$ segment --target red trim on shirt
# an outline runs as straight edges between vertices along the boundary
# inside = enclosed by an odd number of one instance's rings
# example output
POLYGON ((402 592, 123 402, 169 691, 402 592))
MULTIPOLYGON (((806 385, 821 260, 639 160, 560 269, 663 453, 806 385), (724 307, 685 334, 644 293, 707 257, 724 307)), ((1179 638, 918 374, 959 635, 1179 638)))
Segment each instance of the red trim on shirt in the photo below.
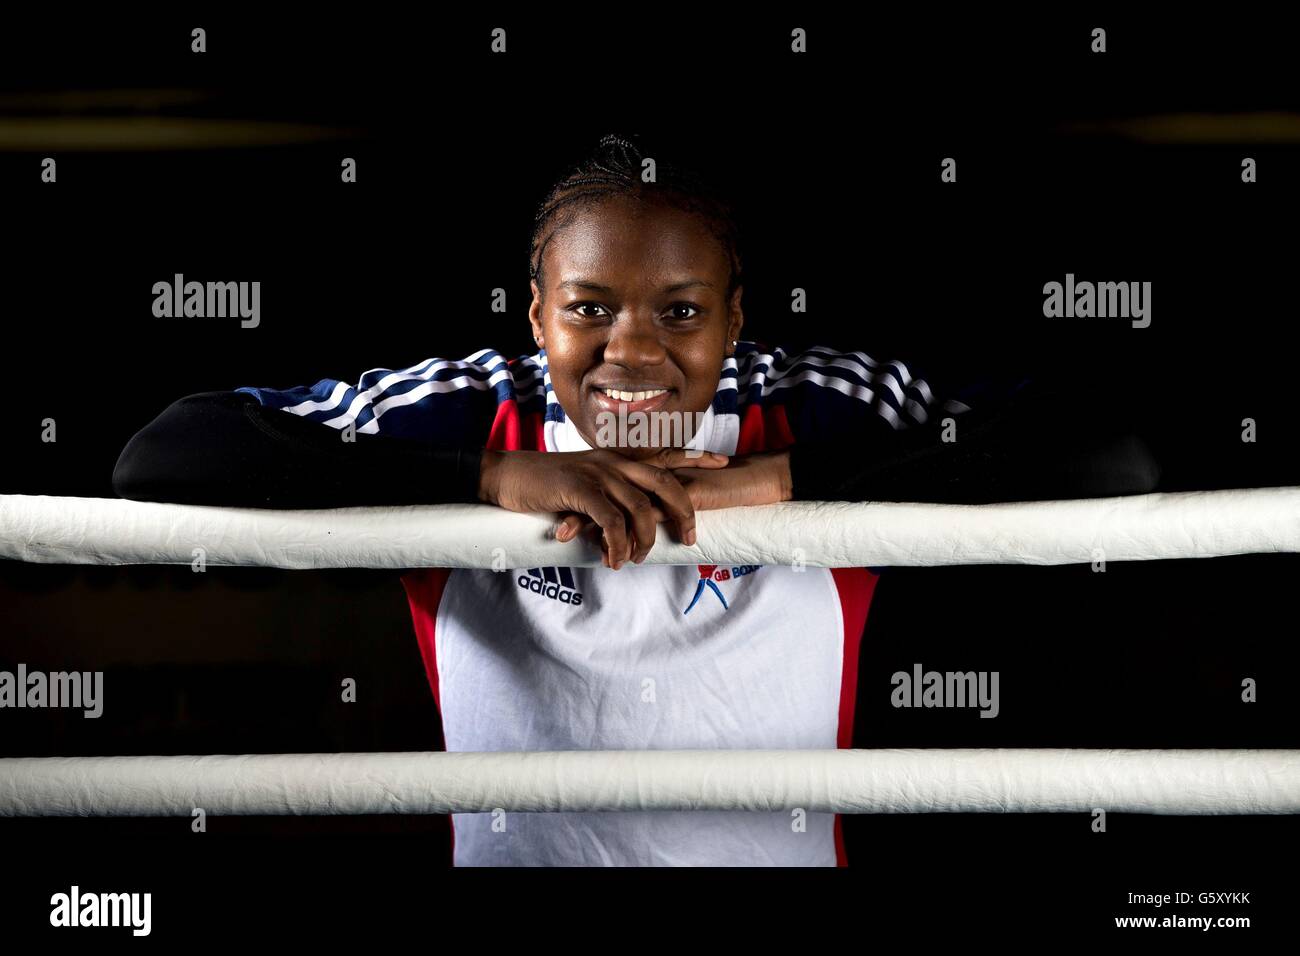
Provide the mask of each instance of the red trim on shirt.
POLYGON ((540 412, 534 412, 524 415, 520 415, 518 402, 514 399, 507 399, 499 404, 485 447, 490 450, 545 450, 544 415, 540 412))
POLYGON ((749 405, 741 415, 736 455, 743 455, 766 451, 780 451, 792 445, 795 441, 786 417, 784 406, 776 405, 763 409, 756 405, 749 405))
POLYGON ((769 442, 768 450, 781 450, 795 444, 795 438, 788 422, 784 405, 774 405, 766 410, 765 415, 767 426, 771 435, 769 442))
POLYGON ((776 405, 766 408, 751 405, 740 415, 740 434, 736 441, 736 455, 750 455, 758 451, 782 451, 794 443, 794 433, 790 431, 790 424, 785 415, 785 405, 776 405))
POLYGON ((515 399, 508 399, 499 404, 485 447, 490 450, 515 450, 520 448, 521 431, 518 404, 515 399))
MULTIPOLYGON (((408 571, 400 577, 406 592, 418 643, 435 704, 441 716, 440 690, 436 654, 436 617, 448 578, 451 573, 451 569, 428 568, 408 571)), ((451 865, 454 866, 455 837, 454 817, 449 813, 447 817, 450 833, 451 865)), ((445 734, 441 731, 441 722, 437 750, 446 751, 445 734)))
POLYGON ((407 595, 417 639, 431 690, 437 706, 441 709, 439 680, 436 663, 436 649, 435 636, 437 612, 451 569, 426 568, 408 571, 401 576, 401 581, 407 595))
MULTIPOLYGON (((878 575, 865 568, 832 568, 831 572, 839 597, 844 621, 844 638, 837 748, 852 749, 860 644, 878 575)), ((841 815, 837 814, 834 827, 837 858, 837 866, 847 866, 847 857, 843 839, 841 815)))
POLYGON ((751 454, 755 449, 762 449, 765 443, 764 421, 760 408, 750 405, 740 417, 740 424, 735 455, 751 454))

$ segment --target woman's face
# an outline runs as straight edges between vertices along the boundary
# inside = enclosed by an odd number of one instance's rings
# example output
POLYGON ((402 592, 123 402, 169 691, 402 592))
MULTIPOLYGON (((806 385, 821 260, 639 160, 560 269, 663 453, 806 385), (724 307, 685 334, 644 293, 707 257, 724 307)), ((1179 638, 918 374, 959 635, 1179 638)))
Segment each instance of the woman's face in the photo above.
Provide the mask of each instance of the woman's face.
MULTIPOLYGON (((603 413, 636 412, 685 414, 705 411, 713 401, 723 359, 742 328, 741 288, 726 300, 731 265, 725 249, 699 217, 681 210, 620 197, 581 207, 573 223, 556 231, 547 245, 542 269, 545 297, 534 280, 530 320, 534 335, 547 352, 549 372, 556 398, 591 447, 609 446, 597 438, 603 413), (638 392, 663 393, 636 398, 638 392)), ((615 449, 631 458, 649 457, 669 441, 650 446, 615 449)))

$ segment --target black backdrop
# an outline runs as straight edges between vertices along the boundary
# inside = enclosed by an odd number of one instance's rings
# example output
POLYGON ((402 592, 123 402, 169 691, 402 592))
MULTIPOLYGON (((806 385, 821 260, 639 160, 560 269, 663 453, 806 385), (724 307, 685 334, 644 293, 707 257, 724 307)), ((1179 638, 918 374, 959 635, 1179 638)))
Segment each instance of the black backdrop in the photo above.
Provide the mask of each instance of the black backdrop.
MULTIPOLYGON (((108 496, 114 457, 131 434, 180 394, 250 384, 283 387, 492 346, 510 354, 528 350, 526 249, 531 212, 548 185, 604 132, 636 131, 721 173, 741 197, 747 248, 746 335, 794 347, 818 342, 921 363, 941 382, 1014 372, 1069 383, 1137 426, 1161 455, 1166 490, 1300 484, 1291 390, 1294 232, 1300 149, 1280 136, 1261 142, 1146 144, 1069 123, 1107 124, 1153 113, 1296 110, 1282 24, 1138 23, 1108 17, 1110 53, 1088 53, 1092 17, 849 20, 747 11, 742 20, 655 8, 619 20, 535 11, 525 17, 242 20, 207 15, 12 25, 2 39, 4 118, 113 116, 120 107, 39 98, 52 92, 174 88, 202 95, 143 115, 322 124, 340 131, 326 144, 182 150, 60 150, 57 185, 37 181, 41 149, 7 141, 1 156, 7 402, 0 492, 108 496), (1042 284, 1065 276, 1153 282, 1153 325, 1043 319, 1042 284), (153 318, 151 285, 173 275, 262 281, 262 324, 153 318), (787 55, 789 26, 809 29, 810 55, 787 55), (509 28, 508 57, 486 53, 489 28, 509 28), (789 314, 789 289, 808 289, 809 315, 789 314), (337 182, 342 155, 358 159, 358 184, 337 182), (208 28, 209 53, 189 53, 191 26, 208 28), (1260 183, 1240 183, 1241 156, 1258 159, 1260 183), (958 183, 938 183, 938 162, 957 157, 958 183), (489 310, 494 287, 508 290, 506 319, 489 310), (1239 441, 1244 417, 1260 423, 1257 444, 1239 441), (42 419, 56 419, 58 442, 40 441, 42 419)), ((1297 747, 1289 555, 1109 567, 888 569, 864 637, 856 746, 1297 747), (945 669, 1000 669, 1004 694, 1002 718, 890 708, 887 676, 918 660, 945 669), (1240 704, 1240 680, 1260 681, 1260 703, 1240 704)), ((0 725, 5 755, 430 749, 438 726, 395 578, 372 572, 294 574, 242 569, 79 569, 2 565, 0 664, 105 670, 115 703, 99 721, 11 711, 0 725), (363 688, 357 705, 337 703, 342 676, 363 688)), ((807 886, 885 914, 969 914, 995 939, 1018 920, 1073 934, 1139 911, 1123 905, 1127 892, 1255 888, 1257 924, 1281 919, 1285 884, 1268 869, 1298 830, 1294 818, 1116 818, 1103 836, 1075 816, 848 818, 850 871, 838 876, 787 874, 779 884, 735 877, 738 897, 807 886)), ((449 875, 443 819, 219 820, 200 838, 182 821, 0 821, 0 838, 33 867, 0 907, 16 930, 41 928, 49 895, 73 881, 155 890, 156 933, 224 929, 225 909, 268 918, 267 895, 306 909, 294 929, 321 927, 329 900, 394 919, 425 893, 447 900, 500 893, 525 908, 512 877, 449 875)), ((629 912, 642 911, 643 874, 624 877, 629 912)), ((564 887, 610 885, 570 873, 564 887)))

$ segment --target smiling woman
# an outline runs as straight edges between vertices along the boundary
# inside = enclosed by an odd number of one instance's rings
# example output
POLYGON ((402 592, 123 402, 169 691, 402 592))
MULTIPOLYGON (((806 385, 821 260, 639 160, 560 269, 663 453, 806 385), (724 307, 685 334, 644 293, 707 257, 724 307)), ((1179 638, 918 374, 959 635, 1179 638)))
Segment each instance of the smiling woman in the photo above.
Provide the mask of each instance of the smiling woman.
MULTIPOLYGON (((530 567, 527 555, 502 548, 491 569, 439 568, 411 570, 402 578, 448 751, 835 749, 852 746, 858 645, 879 575, 870 568, 643 564, 664 521, 677 540, 694 545, 696 511, 791 500, 984 501, 1108 496, 1151 491, 1157 472, 1141 442, 1018 386, 1000 395, 986 391, 979 408, 903 363, 820 347, 792 354, 743 339, 741 258, 732 214, 698 178, 642 151, 629 138, 605 137, 593 155, 552 189, 535 217, 530 264, 533 297, 528 316, 539 349, 512 359, 486 348, 457 361, 437 357, 403 369, 371 369, 353 383, 324 378, 313 386, 200 394, 177 402, 131 440, 119 461, 114 484, 125 498, 286 508, 480 501, 514 511, 559 514, 556 537, 567 542, 590 523, 598 527, 603 567, 530 567), (602 416, 691 416, 691 435, 634 441, 626 430, 602 442, 602 416)), ((837 814, 811 812, 797 829, 785 812, 514 813, 505 832, 486 814, 454 814, 456 864, 844 865, 837 814)))
MULTIPOLYGON (((529 313, 535 342, 547 352, 551 385, 582 439, 594 447, 601 414, 624 412, 704 413, 714 399, 723 358, 733 355, 743 327, 741 257, 732 210, 699 175, 644 153, 629 139, 607 135, 593 154, 552 189, 535 217, 530 260, 533 299, 529 313)), ((663 449, 624 444, 622 453, 629 458, 647 459, 663 449)))
MULTIPOLYGON (((705 411, 713 400, 724 358, 733 355, 743 324, 740 287, 728 294, 730 267, 724 250, 696 216, 656 201, 618 196, 592 201, 549 237, 545 254, 555 286, 544 291, 535 277, 530 317, 536 343, 547 351, 551 381, 563 408, 571 409, 575 427, 589 444, 596 445, 597 414, 621 410, 689 413, 705 411)), ((647 458, 660 449, 628 449, 628 457, 647 458)))

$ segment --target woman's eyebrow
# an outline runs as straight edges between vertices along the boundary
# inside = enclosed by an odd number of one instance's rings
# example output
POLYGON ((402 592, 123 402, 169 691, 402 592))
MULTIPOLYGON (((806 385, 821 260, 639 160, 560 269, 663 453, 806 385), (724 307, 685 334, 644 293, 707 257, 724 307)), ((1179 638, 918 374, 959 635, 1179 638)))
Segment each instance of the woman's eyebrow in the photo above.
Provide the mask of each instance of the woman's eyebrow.
MULTIPOLYGON (((579 288, 600 293, 611 294, 614 290, 606 286, 580 279, 565 280, 557 285, 558 289, 570 288, 579 288)), ((713 288, 713 284, 701 279, 692 279, 662 287, 660 291, 664 293, 670 293, 693 287, 713 288)))
POLYGON ((561 281, 557 286, 558 289, 572 288, 578 288, 608 294, 613 293, 614 290, 606 286, 583 280, 575 280, 561 281))

